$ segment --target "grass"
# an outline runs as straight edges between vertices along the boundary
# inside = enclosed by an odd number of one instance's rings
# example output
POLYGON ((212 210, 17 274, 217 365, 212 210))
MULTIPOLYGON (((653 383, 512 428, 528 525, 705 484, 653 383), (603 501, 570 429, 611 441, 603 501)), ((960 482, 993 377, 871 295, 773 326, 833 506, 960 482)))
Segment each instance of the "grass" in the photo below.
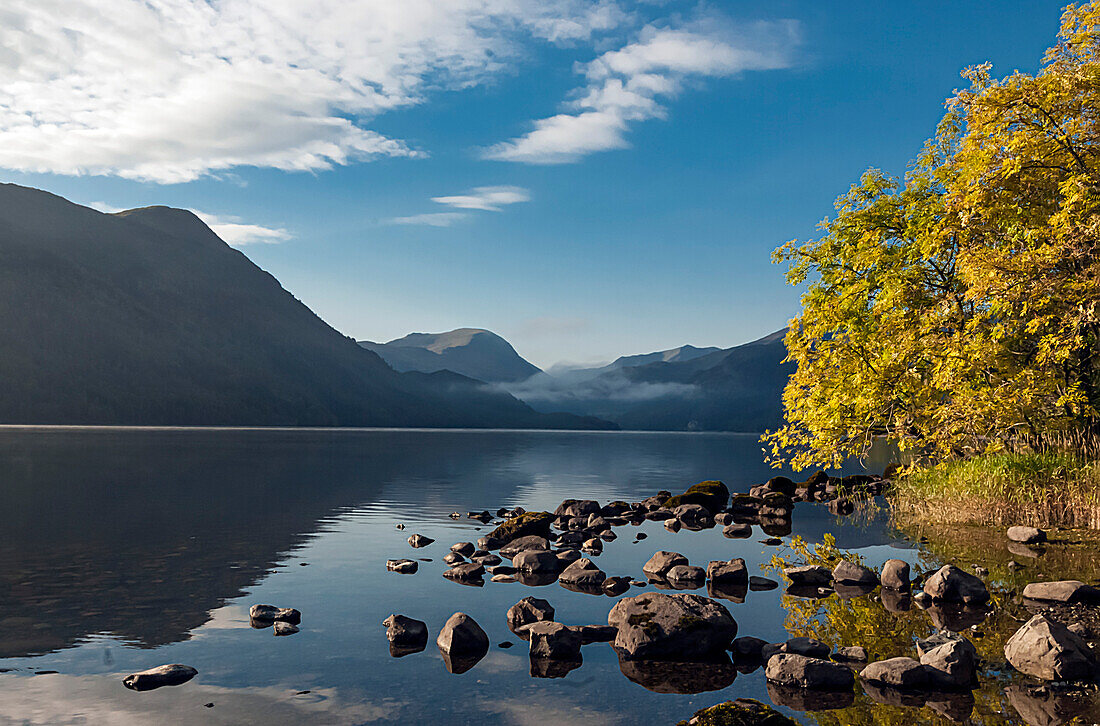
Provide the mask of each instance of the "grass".
POLYGON ((1038 527, 1085 528, 1100 529, 1100 461, 1097 457, 1076 452, 1058 451, 990 454, 915 470, 897 479, 890 499, 894 517, 903 525, 907 522, 996 526, 1028 525, 1038 527))

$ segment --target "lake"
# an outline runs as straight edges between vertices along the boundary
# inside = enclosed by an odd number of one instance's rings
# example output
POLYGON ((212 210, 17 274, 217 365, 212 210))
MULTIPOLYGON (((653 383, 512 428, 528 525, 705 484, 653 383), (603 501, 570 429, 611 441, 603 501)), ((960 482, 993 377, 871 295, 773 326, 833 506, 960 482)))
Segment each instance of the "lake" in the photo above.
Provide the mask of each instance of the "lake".
MULTIPOLYGON (((507 629, 504 612, 528 594, 548 599, 564 624, 605 624, 615 598, 573 592, 555 583, 543 587, 486 582, 484 587, 464 586, 441 577, 449 545, 483 536, 492 526, 448 514, 501 507, 553 510, 563 498, 636 501, 665 488, 675 493, 700 480, 720 479, 737 492, 773 477, 755 436, 719 434, 590 433, 509 431, 0 428, 3 499, 0 527, 0 723, 31 724, 259 723, 294 724, 434 723, 439 724, 673 724, 701 708, 742 696, 771 701, 761 670, 741 674, 717 691, 668 693, 667 677, 622 665, 609 644, 585 645, 582 666, 558 678, 533 678, 526 645, 507 629), (468 613, 486 630, 492 644, 488 655, 465 674, 450 674, 433 641, 440 627, 456 610, 468 613), (392 658, 381 621, 393 612, 426 621, 430 631, 426 651, 392 658), (134 693, 121 685, 125 674, 166 663, 185 663, 198 669, 198 677, 180 686, 134 693), (302 631, 286 638, 250 626, 248 608, 256 602, 300 609, 302 631), (386 572, 387 558, 428 558, 414 576, 386 572), (414 551, 405 540, 415 532, 434 538, 437 543, 414 551)), ((610 575, 642 576, 641 565, 657 550, 677 550, 696 564, 742 556, 753 574, 785 547, 764 546, 759 530, 748 540, 724 539, 720 528, 671 534, 657 522, 616 528, 618 536, 595 561, 610 575)), ((874 566, 892 557, 927 566, 936 554, 891 530, 884 511, 873 509, 838 519, 820 505, 797 505, 792 535, 819 542, 826 532, 874 566)), ((739 633, 778 642, 791 636, 790 626, 839 617, 854 605, 835 596, 794 609, 782 590, 749 592, 743 603, 722 600, 738 622, 739 633)), ((1004 700, 988 704, 1009 680, 1002 674, 974 712, 1007 713, 994 723, 1023 723, 1004 700)), ((898 616, 908 624, 899 641, 932 631, 926 614, 916 609, 898 616)), ((861 694, 849 709, 824 714, 866 714, 879 708, 861 694)), ((939 718, 930 708, 898 708, 899 720, 939 718)), ((819 722, 822 715, 782 708, 800 721, 819 722)), ((883 608, 872 598, 861 598, 857 606, 883 608)), ((633 587, 624 597, 652 589, 633 587)))

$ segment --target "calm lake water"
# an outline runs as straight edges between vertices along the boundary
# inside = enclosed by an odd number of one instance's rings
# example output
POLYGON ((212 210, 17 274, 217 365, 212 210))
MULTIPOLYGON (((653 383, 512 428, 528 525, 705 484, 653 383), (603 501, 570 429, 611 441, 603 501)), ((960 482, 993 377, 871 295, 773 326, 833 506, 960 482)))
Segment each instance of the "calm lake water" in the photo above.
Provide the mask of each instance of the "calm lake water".
MULTIPOLYGON (((609 644, 585 645, 583 666, 555 679, 531 677, 527 647, 506 628, 505 611, 528 594, 548 599, 567 624, 604 624, 615 599, 572 592, 556 584, 536 588, 514 583, 467 587, 442 578, 442 557, 453 542, 474 540, 491 527, 447 517, 451 512, 512 507, 552 510, 564 497, 635 501, 664 488, 677 492, 700 480, 718 478, 739 492, 772 476, 754 436, 702 434, 345 430, 2 429, 0 435, 3 502, 0 521, 0 724, 294 723, 579 724, 673 724, 700 708, 737 697, 770 698, 761 670, 741 675, 720 690, 691 694, 664 693, 660 676, 623 669, 609 644), (433 642, 440 626, 456 610, 473 615, 494 644, 485 658, 463 675, 450 674, 433 642), (392 612, 427 621, 431 637, 425 652, 392 658, 381 621, 392 612), (124 674, 166 663, 186 663, 200 674, 185 685, 138 693, 122 687, 124 674), (300 633, 286 638, 250 627, 247 608, 255 602, 298 608, 304 614, 300 633), (384 561, 391 557, 432 558, 413 576, 386 572, 384 561), (405 539, 416 531, 438 541, 414 551, 405 539)), ((656 522, 621 529, 596 562, 610 575, 641 576, 641 566, 657 549, 675 550, 701 566, 713 559, 745 558, 753 574, 781 548, 764 546, 758 531, 748 540, 724 539, 720 529, 669 534, 656 522), (649 538, 633 544, 636 531, 649 538)), ((827 531, 874 566, 893 556, 915 562, 922 553, 890 531, 882 513, 838 519, 821 506, 799 504, 792 533, 817 542, 827 531)), ((775 641, 789 638, 790 617, 781 590, 749 593, 744 603, 723 601, 739 623, 739 633, 775 641)), ((783 709, 810 724, 821 717, 783 709)), ((911 710, 917 723, 929 709, 911 710)))

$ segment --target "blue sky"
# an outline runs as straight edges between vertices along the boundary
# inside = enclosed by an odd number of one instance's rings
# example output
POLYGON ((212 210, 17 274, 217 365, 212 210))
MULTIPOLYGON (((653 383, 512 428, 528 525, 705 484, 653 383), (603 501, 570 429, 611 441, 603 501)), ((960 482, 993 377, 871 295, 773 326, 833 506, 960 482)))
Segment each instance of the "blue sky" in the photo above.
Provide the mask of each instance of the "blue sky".
POLYGON ((498 331, 533 363, 591 362, 688 344, 727 346, 770 334, 798 311, 798 296, 770 260, 771 249, 789 239, 810 237, 835 200, 870 165, 900 174, 934 128, 963 67, 991 60, 996 74, 1034 70, 1056 33, 1063 2, 710 2, 598 0, 390 0, 294 2, 290 0, 112 0, 10 0, 0 14, 0 176, 109 210, 163 203, 198 210, 230 241, 333 326, 358 339, 387 340, 406 334, 472 326, 498 331))

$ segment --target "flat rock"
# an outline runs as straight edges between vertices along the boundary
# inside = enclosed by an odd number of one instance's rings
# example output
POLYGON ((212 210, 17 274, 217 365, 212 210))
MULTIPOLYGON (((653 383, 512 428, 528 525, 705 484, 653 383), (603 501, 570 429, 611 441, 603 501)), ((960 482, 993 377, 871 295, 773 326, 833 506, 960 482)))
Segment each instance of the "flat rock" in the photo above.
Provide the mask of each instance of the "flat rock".
POLYGON ((1077 580, 1066 580, 1064 581, 1042 582, 1031 583, 1025 586, 1023 592, 1023 597, 1032 600, 1062 603, 1070 603, 1095 600, 1100 596, 1100 590, 1077 580))
POLYGON ((443 576, 458 581, 467 581, 478 580, 482 578, 485 571, 482 565, 475 563, 460 563, 443 572, 443 576))
POLYGON ((707 577, 706 571, 697 566, 687 565, 676 565, 668 570, 665 575, 666 579, 673 583, 684 582, 703 583, 707 577))
POLYGON ((783 570, 783 574, 795 585, 829 585, 832 581, 832 572, 825 567, 813 565, 803 565, 805 566, 791 567, 783 570))
POLYGON ((545 550, 528 549, 520 552, 512 558, 512 565, 518 572, 541 573, 556 572, 560 570, 560 562, 555 553, 545 550))
POLYGON ((403 574, 412 574, 417 572, 418 568, 418 562, 408 559, 391 559, 386 562, 387 570, 403 574))
POLYGON ((840 648, 832 655, 832 659, 837 662, 851 664, 863 664, 868 662, 868 655, 865 648, 861 646, 849 646, 840 648))
POLYGON ((544 536, 538 535, 530 535, 517 538, 500 547, 499 552, 500 556, 507 559, 511 559, 517 554, 526 550, 550 550, 549 540, 544 536))
POLYGON ((752 528, 750 524, 744 523, 732 523, 723 527, 723 536, 729 538, 742 539, 751 537, 752 533, 752 528))
POLYGON ((854 675, 848 667, 826 660, 796 654, 780 653, 769 659, 765 669, 765 677, 770 682, 807 689, 826 690, 850 690, 854 682, 854 675))
POLYGON ((748 581, 749 589, 753 591, 766 591, 778 588, 779 584, 777 581, 761 576, 750 576, 748 581))
POLYGON ((707 566, 706 577, 717 584, 747 585, 749 577, 745 561, 741 558, 736 558, 725 562, 721 561, 711 561, 707 566))
POLYGON ((128 675, 123 680, 124 686, 134 691, 147 691, 166 686, 174 686, 182 684, 192 679, 198 672, 195 668, 181 664, 167 664, 128 675))

